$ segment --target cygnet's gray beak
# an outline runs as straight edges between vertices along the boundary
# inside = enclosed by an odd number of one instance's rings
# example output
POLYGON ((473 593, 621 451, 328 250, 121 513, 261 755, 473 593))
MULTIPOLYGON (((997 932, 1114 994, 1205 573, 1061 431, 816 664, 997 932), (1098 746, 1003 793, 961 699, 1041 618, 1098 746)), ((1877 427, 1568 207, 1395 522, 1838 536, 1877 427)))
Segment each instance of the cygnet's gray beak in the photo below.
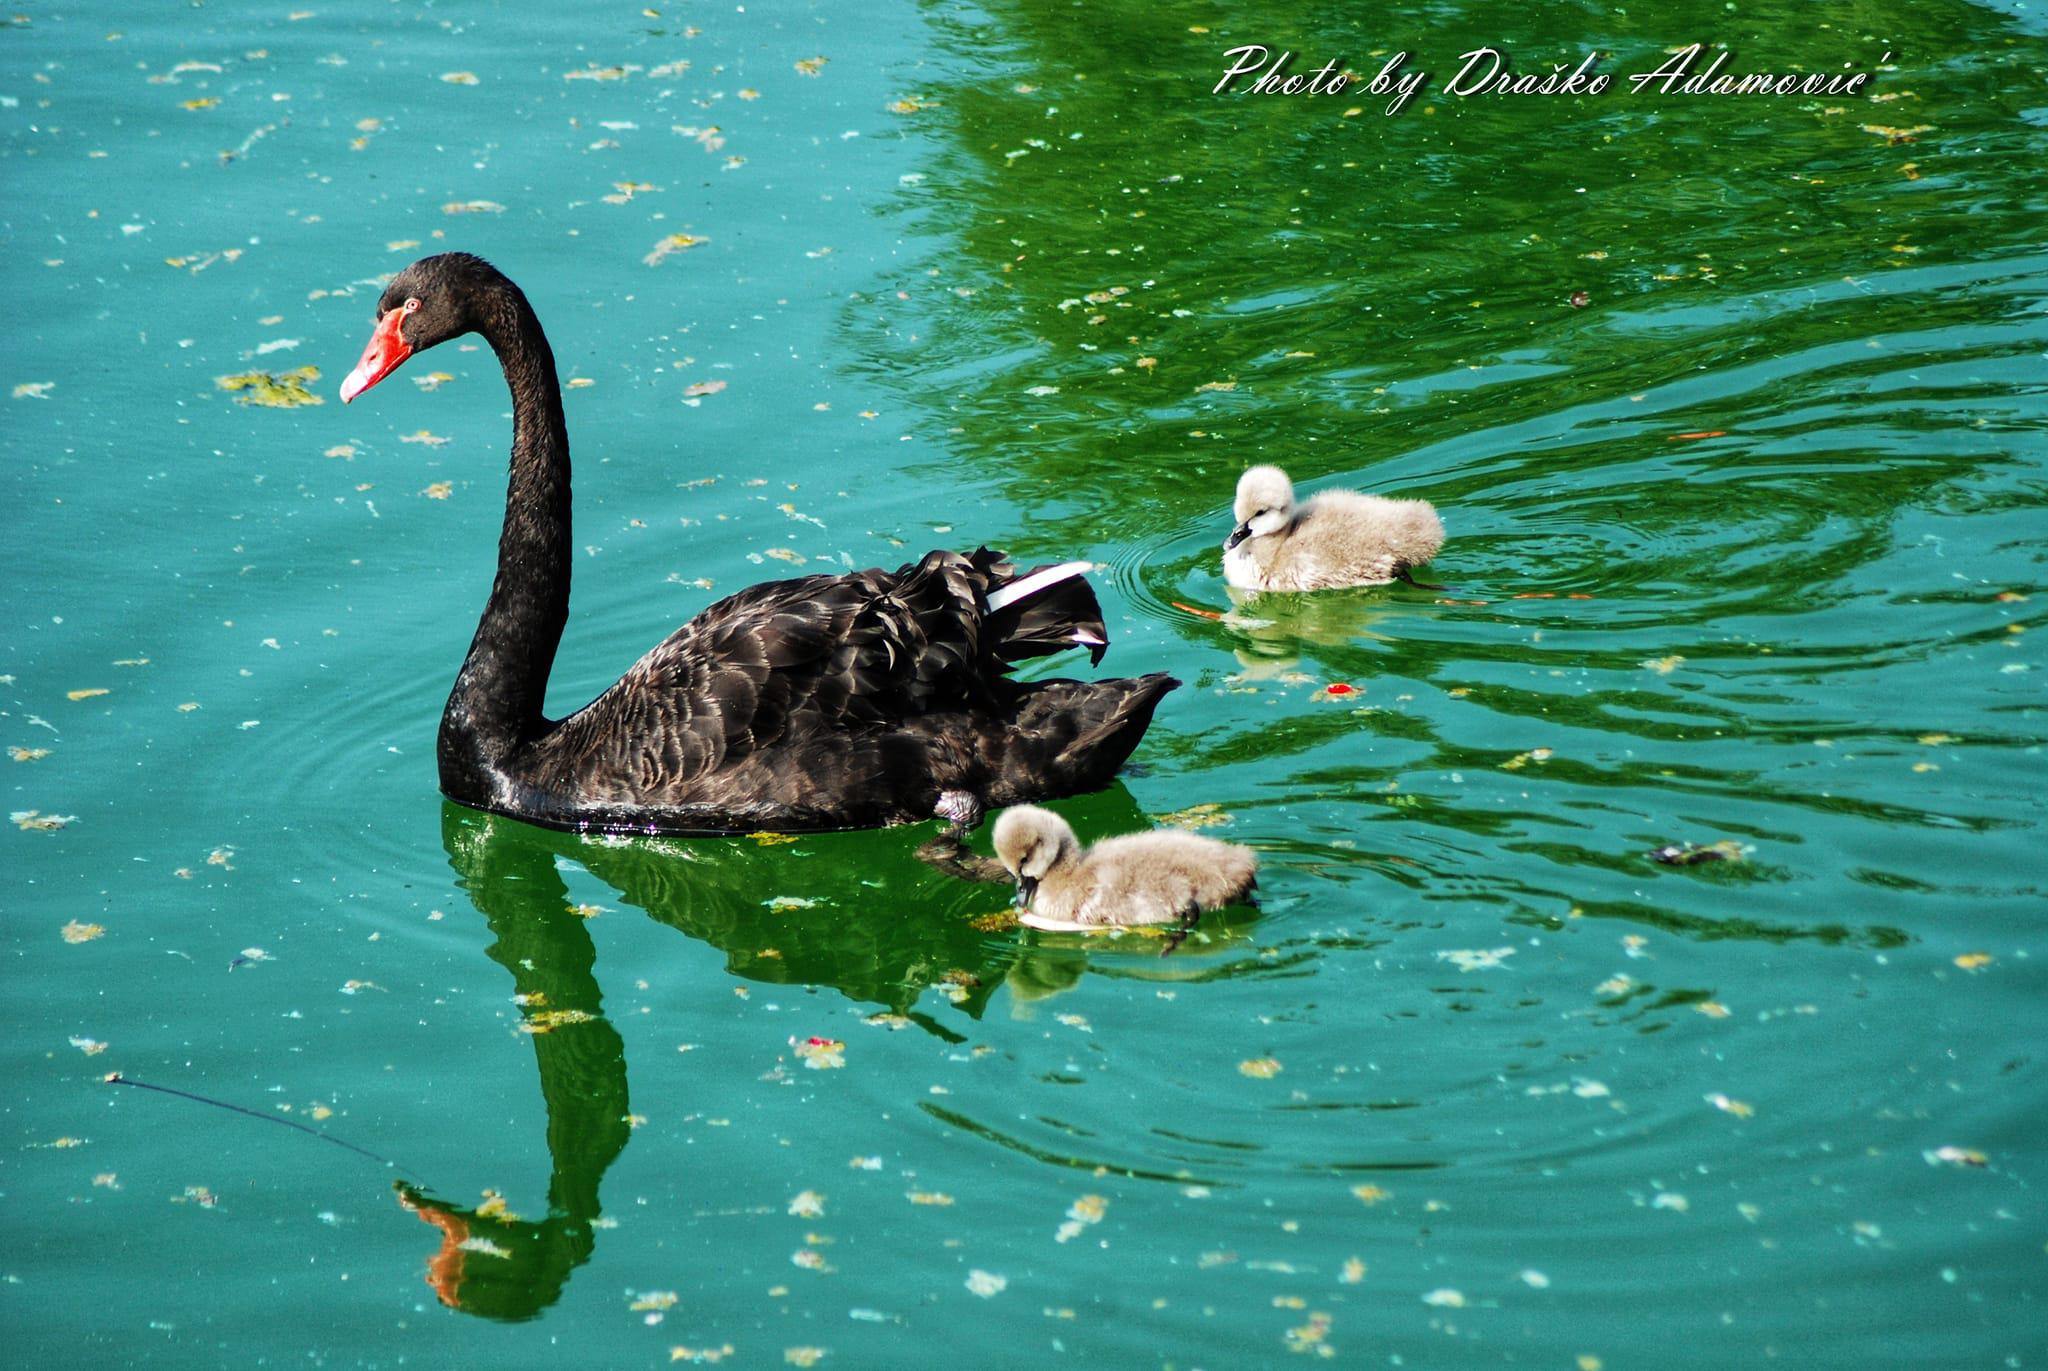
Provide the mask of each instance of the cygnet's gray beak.
POLYGON ((1016 882, 1016 888, 1012 907, 1019 910, 1028 910, 1038 884, 1037 880, 1019 875, 1016 882))
POLYGON ((1253 534, 1248 521, 1238 525, 1222 546, 1226 552, 1232 550, 1253 534))

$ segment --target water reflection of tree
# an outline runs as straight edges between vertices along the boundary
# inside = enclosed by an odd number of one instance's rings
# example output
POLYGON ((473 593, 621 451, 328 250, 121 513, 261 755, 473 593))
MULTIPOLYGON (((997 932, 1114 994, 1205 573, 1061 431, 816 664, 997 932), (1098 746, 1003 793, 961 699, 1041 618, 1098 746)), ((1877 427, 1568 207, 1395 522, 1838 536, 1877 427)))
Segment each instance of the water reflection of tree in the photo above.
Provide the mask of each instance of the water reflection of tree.
MULTIPOLYGON (((1811 399, 1811 365, 1740 379, 1751 391, 1674 398, 1691 416, 1627 443, 1674 377, 1734 373, 1841 337, 1982 321, 1983 300, 1964 290, 1839 290, 1843 277, 1903 264, 1889 245, 1907 241, 1923 265, 1955 242, 1978 252, 2033 244, 2037 227, 2010 197, 2003 170, 2022 154, 2014 83, 1990 54, 2013 46, 2007 22, 1986 7, 1944 3, 1819 33, 1796 7, 1745 15, 1736 33, 1712 0, 1636 12, 1551 9, 1486 0, 1408 12, 1256 3, 1203 17, 1168 7, 991 2, 964 14, 927 10, 944 62, 917 67, 959 74, 916 90, 928 159, 903 201, 943 248, 847 309, 848 328, 870 368, 949 432, 944 463, 976 465, 1030 516, 1031 548, 1114 546, 1228 501, 1229 483, 1253 453, 1308 478, 1379 471, 1416 493, 1454 502, 1558 466, 1544 444, 1568 415, 1613 431, 1569 461, 1589 469, 1651 456, 1671 430, 1730 427, 1699 408, 1784 410, 1811 399), (1876 65, 1885 50, 1944 55, 1943 80, 1919 83, 1906 104, 1824 112, 1810 102, 1641 96, 1445 99, 1440 90, 1463 50, 1491 44, 1531 72, 1598 51, 1609 74, 1653 66, 1670 45, 1709 31, 1734 47, 1741 67, 1876 65), (1433 75, 1430 91, 1397 117, 1357 85, 1338 98, 1211 95, 1234 44, 1297 49, 1297 71, 1337 58, 1364 75, 1404 48, 1433 75), (1931 146, 1893 147, 1858 124, 1907 107, 1944 155, 1989 138, 2009 152, 1953 164, 1939 193, 1899 172, 1931 146), (1648 393, 1649 407, 1595 416, 1584 405, 1648 393), (1466 451, 1407 461, 1437 443, 1466 451)), ((1592 523, 1685 528, 1695 512, 1638 503, 1632 480, 1592 523)), ((1902 426, 1934 426, 1938 415, 1902 414, 1902 426)), ((1892 506, 1927 483, 1904 478, 1892 506)), ((1852 473, 1867 502, 1875 475, 1852 473)), ((1754 457, 1721 451, 1723 469, 1754 457)))

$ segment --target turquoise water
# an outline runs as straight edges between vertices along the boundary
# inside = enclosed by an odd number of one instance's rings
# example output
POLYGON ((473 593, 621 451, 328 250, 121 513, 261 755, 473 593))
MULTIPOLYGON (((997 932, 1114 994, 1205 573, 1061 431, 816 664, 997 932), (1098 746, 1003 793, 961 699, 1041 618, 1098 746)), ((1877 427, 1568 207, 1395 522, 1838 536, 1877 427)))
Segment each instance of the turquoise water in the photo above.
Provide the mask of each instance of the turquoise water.
POLYGON ((4 1335, 34 1365, 910 1365, 950 1358, 1186 1367, 1290 1363, 1672 1367, 2033 1366, 2044 1360, 2043 674, 2048 310, 2048 24, 2029 6, 1396 7, 1369 22, 1287 6, 547 7, 289 10, 234 2, 113 14, 33 8, 0 30, 7 324, 0 676, 8 795, 4 1335), (1114 642, 1101 670, 1182 676, 1120 787, 1059 806, 1089 838, 1176 816, 1261 851, 1263 908, 1210 920, 1180 952, 987 927, 1006 892, 949 882, 913 858, 928 828, 774 841, 597 842, 479 817, 438 799, 433 728, 489 583, 510 424, 489 354, 444 346, 345 410, 333 392, 367 338, 380 279, 426 251, 486 254, 528 289, 565 373, 584 555, 550 705, 574 709, 689 614, 756 579, 991 543, 1025 559, 1092 557, 1114 642), (1426 588, 1233 603, 1216 562, 1236 473, 1262 459, 1297 478, 1432 498, 1451 532, 1426 588), (1858 98, 1446 97, 1441 82, 1470 46, 1641 72, 1689 41, 1728 43, 1736 70, 1873 70, 1858 98), (1371 97, 1210 97, 1238 43, 1374 70, 1404 48, 1437 82, 1396 118, 1371 97), (240 406, 220 378, 310 366, 317 407, 240 406), (188 1100, 104 1083, 109 1071, 318 1129, 395 1165, 188 1100), (1720 843, 1739 860, 1666 867, 1648 851, 1720 843))

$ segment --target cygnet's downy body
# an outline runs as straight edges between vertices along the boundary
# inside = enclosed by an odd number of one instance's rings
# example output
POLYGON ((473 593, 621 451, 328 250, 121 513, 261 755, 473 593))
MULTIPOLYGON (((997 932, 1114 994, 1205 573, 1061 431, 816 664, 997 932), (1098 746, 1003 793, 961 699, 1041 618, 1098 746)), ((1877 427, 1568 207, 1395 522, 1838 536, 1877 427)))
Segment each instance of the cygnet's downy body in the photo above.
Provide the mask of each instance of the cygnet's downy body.
POLYGON ((1297 507, 1291 481, 1280 468, 1264 464, 1245 471, 1237 486, 1234 510, 1238 525, 1223 546, 1226 579, 1233 588, 1257 591, 1302 591, 1388 583, 1432 559, 1445 539, 1442 523, 1432 505, 1424 500, 1390 498, 1341 489, 1319 492, 1297 507))
POLYGON ((1190 922, 1201 912, 1245 901, 1255 885, 1256 855, 1247 848, 1169 828, 1115 837, 1083 850, 1069 825, 1055 813, 1030 805, 1005 810, 994 827, 996 856, 1016 881, 1021 924, 1050 931, 1084 931, 1130 925, 1190 922))

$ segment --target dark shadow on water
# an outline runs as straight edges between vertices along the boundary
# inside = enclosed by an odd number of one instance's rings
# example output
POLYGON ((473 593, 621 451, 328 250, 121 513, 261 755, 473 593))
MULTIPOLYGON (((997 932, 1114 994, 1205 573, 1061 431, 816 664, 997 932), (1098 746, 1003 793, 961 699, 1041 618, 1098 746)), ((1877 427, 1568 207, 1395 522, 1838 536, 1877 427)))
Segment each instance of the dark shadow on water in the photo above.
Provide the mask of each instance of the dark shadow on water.
MULTIPOLYGON (((518 1217, 495 1195, 476 1207, 453 1204, 410 1184, 397 1187, 399 1204, 441 1233, 425 1277, 445 1306, 502 1322, 534 1318, 559 1299, 574 1269, 591 1259, 601 1222, 600 1182, 628 1143, 631 1111, 624 1042, 604 1013, 593 934, 604 926, 575 904, 566 872, 580 868, 612 888, 621 903, 720 951, 731 974, 767 984, 827 986, 956 1043, 965 1037, 917 1006, 927 990, 939 988, 957 1012, 978 1020, 1001 984, 1021 1003, 1069 988, 1091 967, 1089 954, 1072 939, 1040 939, 1027 931, 975 927, 1007 906, 1008 888, 951 880, 916 859, 930 826, 876 832, 699 840, 604 839, 548 830, 443 803, 442 842, 460 886, 495 936, 486 953, 509 973, 534 1055, 547 1115, 548 1187, 545 1217, 518 1217)), ((1150 827, 1128 790, 1121 786, 1059 804, 1085 838, 1150 827)), ((1143 974, 1174 980, 1216 974, 1214 959, 1179 955, 1143 974)), ((1204 951, 1219 949, 1247 916, 1205 930, 1204 951)), ((1096 970, 1128 976, 1118 963, 1126 945, 1096 970)))
POLYGON ((485 819, 452 805, 443 805, 443 843, 465 891, 496 937, 487 954, 510 973, 532 1043, 548 1120, 546 1141, 550 1160, 547 1217, 536 1221, 516 1217, 495 1197, 478 1207, 456 1206, 408 1185, 397 1188, 400 1204, 441 1231, 441 1247, 429 1263, 427 1280, 445 1306, 505 1321, 532 1318, 559 1298, 571 1272, 594 1251, 600 1180, 627 1144, 630 1107, 623 1040, 604 1016, 589 924, 571 910, 568 890, 544 831, 485 819))

